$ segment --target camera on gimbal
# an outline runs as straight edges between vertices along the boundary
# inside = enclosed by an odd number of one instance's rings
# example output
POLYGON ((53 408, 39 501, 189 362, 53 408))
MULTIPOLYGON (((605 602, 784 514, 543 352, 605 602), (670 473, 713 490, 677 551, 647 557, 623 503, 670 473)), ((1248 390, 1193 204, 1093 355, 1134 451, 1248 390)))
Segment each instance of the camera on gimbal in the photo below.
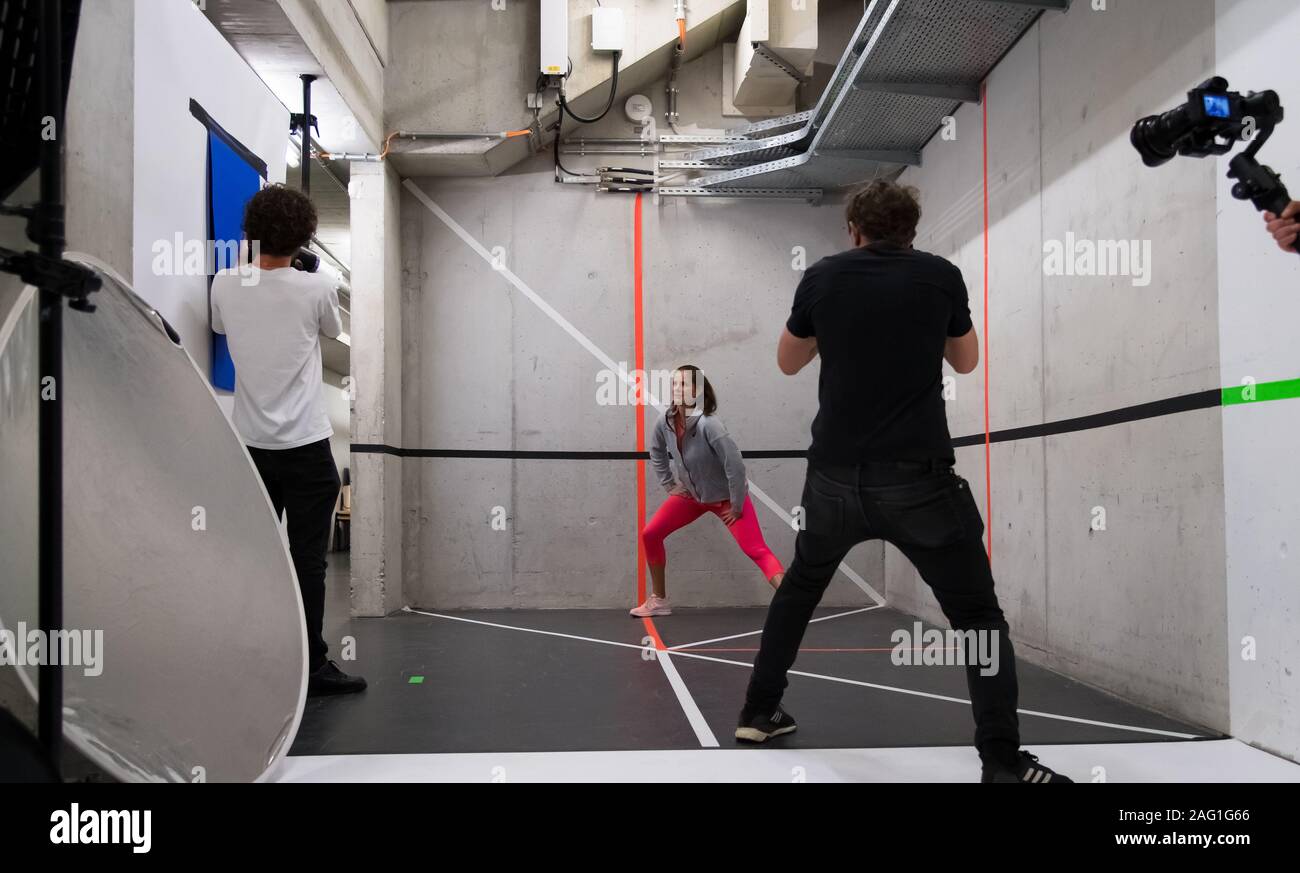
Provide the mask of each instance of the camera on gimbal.
POLYGON ((1140 119, 1132 128, 1130 140, 1148 167, 1157 167, 1178 155, 1198 157, 1225 155, 1239 140, 1250 139, 1250 146, 1229 161, 1228 177, 1235 180, 1231 193, 1235 199, 1251 201, 1258 210, 1280 214, 1290 202, 1290 197, 1278 174, 1269 167, 1258 163, 1255 156, 1285 115, 1275 91, 1242 94, 1230 91, 1227 79, 1212 77, 1190 91, 1186 103, 1170 111, 1140 119))

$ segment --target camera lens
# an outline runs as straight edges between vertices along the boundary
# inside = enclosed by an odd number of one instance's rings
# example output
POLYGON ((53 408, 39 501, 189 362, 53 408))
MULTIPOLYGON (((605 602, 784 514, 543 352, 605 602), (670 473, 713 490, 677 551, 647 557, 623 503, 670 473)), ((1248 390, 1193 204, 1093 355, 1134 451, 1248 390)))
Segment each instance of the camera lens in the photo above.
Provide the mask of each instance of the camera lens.
POLYGON ((1145 165, 1149 167, 1157 167, 1172 159, 1177 152, 1173 144, 1174 137, 1169 136, 1167 125, 1163 124, 1161 116, 1148 116, 1137 121, 1131 130, 1130 141, 1140 155, 1145 165))

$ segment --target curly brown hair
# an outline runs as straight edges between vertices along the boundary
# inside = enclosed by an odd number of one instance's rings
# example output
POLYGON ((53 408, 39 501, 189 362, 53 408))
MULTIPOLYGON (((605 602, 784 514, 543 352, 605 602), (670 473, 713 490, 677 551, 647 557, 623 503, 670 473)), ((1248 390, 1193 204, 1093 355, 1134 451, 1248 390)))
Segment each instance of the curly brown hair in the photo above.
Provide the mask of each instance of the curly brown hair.
POLYGON ((252 196, 246 204, 243 220, 243 227, 246 240, 259 242, 261 253, 279 257, 292 255, 309 242, 317 227, 317 213, 311 200, 300 192, 277 183, 265 187, 252 196))
POLYGON ((884 180, 876 180, 853 193, 849 198, 846 209, 846 220, 870 241, 885 241, 906 247, 912 243, 920 217, 919 191, 915 188, 884 180))

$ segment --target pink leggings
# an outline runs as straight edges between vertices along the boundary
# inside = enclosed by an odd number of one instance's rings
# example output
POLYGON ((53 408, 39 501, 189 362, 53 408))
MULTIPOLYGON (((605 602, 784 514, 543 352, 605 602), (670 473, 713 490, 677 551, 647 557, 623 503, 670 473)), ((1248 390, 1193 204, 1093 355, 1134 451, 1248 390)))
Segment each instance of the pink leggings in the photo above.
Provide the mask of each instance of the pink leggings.
MULTIPOLYGON (((695 520, 706 512, 711 512, 721 518, 728 501, 701 503, 686 495, 669 495, 643 530, 641 536, 648 564, 659 566, 666 563, 664 541, 667 536, 695 520)), ((771 579, 775 574, 783 572, 783 567, 765 543, 751 500, 747 494, 740 519, 727 527, 743 551, 762 570, 765 579, 771 579)))

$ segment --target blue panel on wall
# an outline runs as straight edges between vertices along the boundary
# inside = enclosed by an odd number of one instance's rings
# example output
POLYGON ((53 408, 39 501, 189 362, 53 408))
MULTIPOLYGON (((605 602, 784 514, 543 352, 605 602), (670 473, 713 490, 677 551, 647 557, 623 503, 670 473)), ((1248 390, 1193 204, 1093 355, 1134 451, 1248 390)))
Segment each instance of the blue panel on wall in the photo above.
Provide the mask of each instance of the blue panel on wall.
MULTIPOLYGON (((249 198, 260 189, 262 180, 259 169, 251 165, 242 153, 229 145, 223 136, 210 130, 208 138, 208 195, 209 237, 215 244, 214 268, 218 271, 235 265, 231 253, 237 251, 242 232, 243 211, 249 198)), ((225 336, 214 332, 212 346, 212 383, 214 387, 233 391, 235 382, 234 368, 225 336)))

